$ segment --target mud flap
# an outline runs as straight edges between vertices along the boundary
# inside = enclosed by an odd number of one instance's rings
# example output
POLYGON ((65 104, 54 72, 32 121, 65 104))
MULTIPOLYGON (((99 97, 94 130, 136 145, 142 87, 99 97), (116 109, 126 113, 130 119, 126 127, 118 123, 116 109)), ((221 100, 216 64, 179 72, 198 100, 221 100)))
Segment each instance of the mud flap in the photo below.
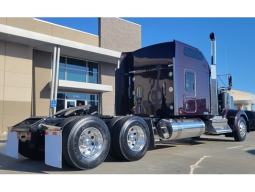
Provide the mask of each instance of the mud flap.
POLYGON ((51 131, 47 130, 49 131, 45 131, 45 164, 46 164, 53 167, 62 168, 62 131, 51 131))
POLYGON ((19 146, 19 140, 17 138, 17 132, 12 131, 8 130, 7 141, 5 151, 2 152, 7 156, 18 159, 19 158, 19 154, 18 150, 19 146))

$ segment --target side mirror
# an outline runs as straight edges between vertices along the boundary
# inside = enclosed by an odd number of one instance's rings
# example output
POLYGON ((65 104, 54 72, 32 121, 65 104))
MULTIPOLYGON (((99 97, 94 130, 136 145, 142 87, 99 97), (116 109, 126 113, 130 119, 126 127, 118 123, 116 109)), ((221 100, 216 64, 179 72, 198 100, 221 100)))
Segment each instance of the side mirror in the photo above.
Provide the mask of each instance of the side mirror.
POLYGON ((228 90, 231 90, 232 86, 232 75, 228 76, 228 90))

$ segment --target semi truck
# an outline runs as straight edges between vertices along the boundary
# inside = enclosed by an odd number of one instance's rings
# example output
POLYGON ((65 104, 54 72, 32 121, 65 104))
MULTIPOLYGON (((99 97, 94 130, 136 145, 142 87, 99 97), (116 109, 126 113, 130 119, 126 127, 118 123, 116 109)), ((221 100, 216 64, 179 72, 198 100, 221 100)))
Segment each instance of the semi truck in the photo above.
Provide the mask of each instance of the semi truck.
POLYGON ((228 95, 232 85, 232 77, 230 76, 227 88, 218 87, 216 69, 216 37, 211 32, 211 65, 209 65, 202 52, 194 47, 176 40, 169 42, 157 44, 142 48, 132 52, 123 52, 115 73, 115 116, 105 115, 90 111, 90 106, 86 105, 60 110, 51 117, 31 117, 13 126, 8 128, 8 134, 5 154, 16 159, 21 155, 31 159, 44 159, 46 164, 58 168, 62 168, 64 162, 78 169, 93 169, 102 163, 108 155, 119 160, 130 161, 137 161, 145 155, 149 147, 154 147, 158 144, 173 140, 185 138, 198 138, 202 135, 224 135, 228 137, 233 137, 236 142, 244 141, 250 129, 249 119, 244 111, 231 109, 228 95))

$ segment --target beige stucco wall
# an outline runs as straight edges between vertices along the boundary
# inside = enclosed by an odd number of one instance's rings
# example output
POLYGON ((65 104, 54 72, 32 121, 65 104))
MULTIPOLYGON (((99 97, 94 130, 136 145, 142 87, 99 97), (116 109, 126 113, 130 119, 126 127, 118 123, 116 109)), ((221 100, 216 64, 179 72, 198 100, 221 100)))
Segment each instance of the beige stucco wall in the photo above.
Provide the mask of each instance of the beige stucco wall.
POLYGON ((101 84, 109 85, 113 86, 113 91, 111 92, 106 92, 102 94, 102 114, 105 115, 114 115, 115 101, 115 69, 117 66, 116 64, 112 64, 100 62, 100 71, 101 75, 100 76, 101 84))
MULTIPOLYGON (((0 134, 4 133, 3 132, 3 108, 4 102, 3 104, 4 100, 4 77, 5 61, 5 42, 1 41, 0 42, 0 134)), ((0 22, 2 21, 1 19, 0 22)))
POLYGON ((136 24, 119 18, 103 17, 99 19, 99 45, 100 47, 116 51, 123 52, 127 52, 136 50, 140 48, 141 48, 141 25, 136 24))
POLYGON ((6 18, 0 17, 0 24, 6 24, 6 18))
POLYGON ((50 89, 47 84, 51 81, 51 53, 41 51, 37 50, 33 50, 33 87, 32 104, 33 102, 32 112, 33 116, 48 116, 49 114, 50 98, 50 89))
POLYGON ((238 107, 238 106, 242 107, 243 110, 245 106, 246 108, 247 106, 247 110, 251 110, 251 105, 254 104, 255 104, 255 95, 251 94, 252 93, 236 90, 231 90, 231 96, 233 96, 234 102, 234 106, 238 107))
POLYGON ((48 35, 65 39, 77 42, 95 46, 99 47, 99 37, 96 35, 94 35, 87 33, 75 30, 61 26, 45 22, 31 18, 18 18, 16 17, 10 18, 6 17, 8 18, 0 18, 0 24, 4 24, 10 26, 19 28, 31 31, 48 35))
POLYGON ((31 116, 31 105, 32 83, 32 47, 27 46, 8 42, 0 41, 0 134, 4 134, 7 130, 7 127, 15 124, 31 116))

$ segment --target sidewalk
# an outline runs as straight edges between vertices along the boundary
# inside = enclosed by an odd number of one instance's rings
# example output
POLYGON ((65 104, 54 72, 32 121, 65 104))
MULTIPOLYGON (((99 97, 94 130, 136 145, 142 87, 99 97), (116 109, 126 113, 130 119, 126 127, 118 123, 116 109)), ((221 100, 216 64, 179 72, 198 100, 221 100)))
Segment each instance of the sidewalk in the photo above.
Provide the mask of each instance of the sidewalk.
POLYGON ((0 135, 0 142, 5 142, 7 139, 7 135, 0 135))

